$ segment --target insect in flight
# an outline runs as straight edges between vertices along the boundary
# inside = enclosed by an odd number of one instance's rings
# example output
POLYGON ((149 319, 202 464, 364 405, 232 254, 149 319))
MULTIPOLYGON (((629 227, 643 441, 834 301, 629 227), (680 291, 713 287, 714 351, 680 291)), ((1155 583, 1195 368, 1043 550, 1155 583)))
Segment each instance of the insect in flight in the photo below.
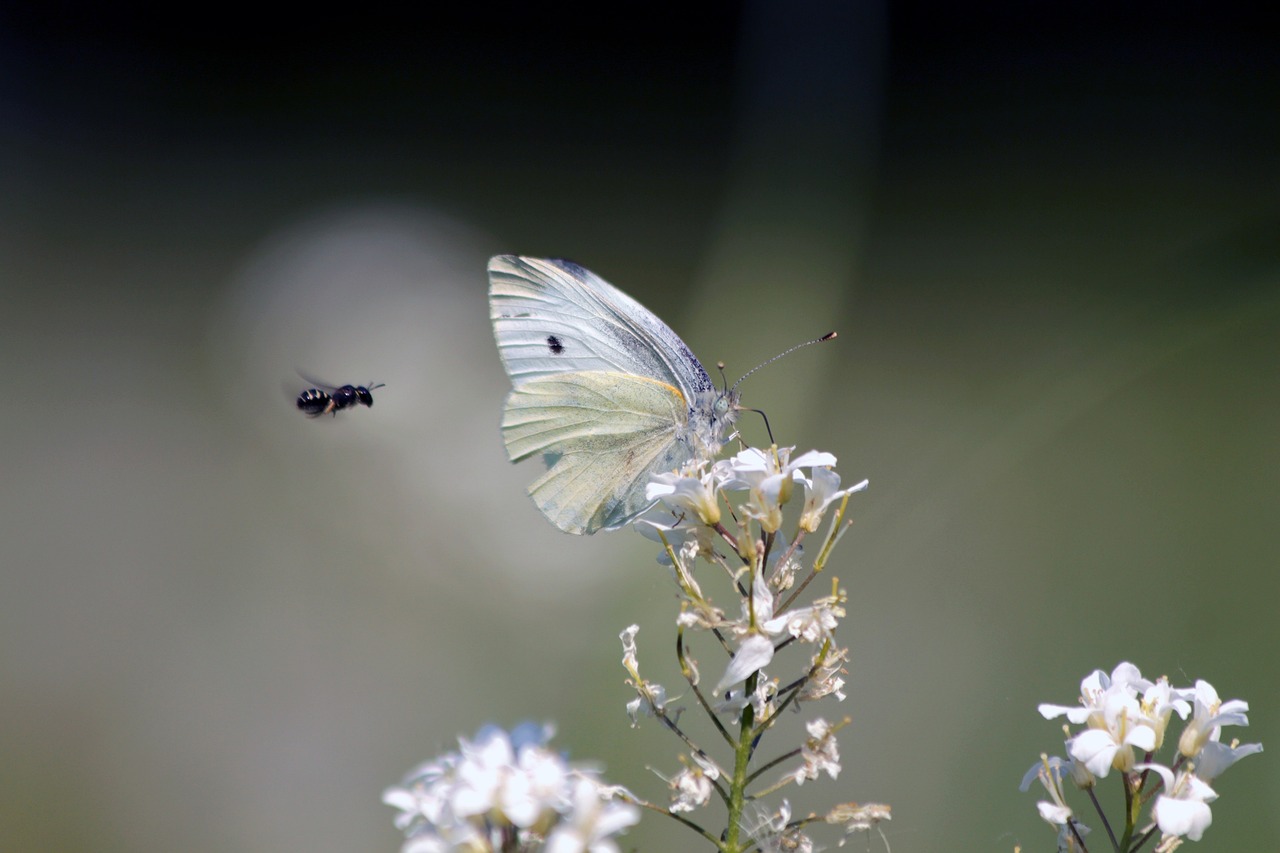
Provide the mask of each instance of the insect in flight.
POLYGON ((505 445, 512 462, 541 455, 548 470, 528 487, 535 504, 552 523, 568 533, 585 534, 622 527, 655 504, 646 498, 646 486, 654 473, 675 470, 690 459, 710 459, 717 455, 740 411, 736 387, 717 388, 698 359, 672 329, 639 303, 585 268, 566 260, 497 255, 489 261, 491 319, 501 359, 514 387, 504 406, 502 429, 505 445))
POLYGON ((335 416, 338 411, 360 404, 370 407, 374 404, 371 391, 385 386, 385 383, 358 385, 347 384, 342 386, 332 386, 303 375, 304 379, 313 386, 299 394, 296 400, 296 407, 312 418, 331 413, 335 416))

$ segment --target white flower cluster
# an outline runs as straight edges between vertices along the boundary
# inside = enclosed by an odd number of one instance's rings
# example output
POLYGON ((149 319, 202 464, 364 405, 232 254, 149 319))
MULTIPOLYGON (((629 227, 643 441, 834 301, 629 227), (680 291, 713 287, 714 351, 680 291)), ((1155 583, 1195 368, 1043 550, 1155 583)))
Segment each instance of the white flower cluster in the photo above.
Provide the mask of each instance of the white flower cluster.
POLYGON ((1080 706, 1040 705, 1038 710, 1047 719, 1065 716, 1069 723, 1086 727, 1065 742, 1069 759, 1043 757, 1023 778, 1022 791, 1038 778, 1052 798, 1038 804, 1041 816, 1059 830, 1059 849, 1074 849, 1087 831, 1065 803, 1063 780, 1070 779, 1077 788, 1089 789, 1115 769, 1125 784, 1126 803, 1148 794, 1146 785, 1161 785, 1151 813, 1151 825, 1139 831, 1151 834, 1157 827, 1162 835, 1157 851, 1173 850, 1184 838, 1198 841, 1213 820, 1209 804, 1218 796, 1210 784, 1240 758, 1263 750, 1260 744, 1221 743, 1223 725, 1248 725, 1248 704, 1240 699, 1222 702, 1213 686, 1201 679, 1190 688, 1174 688, 1164 676, 1154 681, 1144 678, 1137 667, 1127 662, 1119 664, 1109 676, 1099 669, 1082 680, 1080 706), (1177 753, 1171 767, 1151 760, 1166 742, 1166 730, 1174 714, 1187 723, 1177 740, 1177 753))
MULTIPOLYGON (((647 497, 660 500, 675 516, 673 520, 646 518, 637 523, 641 533, 665 544, 665 562, 672 565, 684 607, 677 624, 682 628, 716 631, 737 641, 732 656, 712 693, 726 698, 717 710, 734 713, 749 702, 754 704, 757 722, 770 718, 777 709, 777 684, 761 675, 779 647, 795 641, 817 647, 810 660, 813 671, 796 694, 796 702, 833 694, 843 700, 842 665, 849 652, 835 645, 833 631, 844 614, 845 593, 838 589, 803 606, 792 606, 800 590, 780 601, 795 584, 796 575, 803 569, 801 539, 817 531, 828 506, 868 487, 866 480, 841 491, 833 454, 813 450, 791 460, 792 448, 750 449, 713 464, 697 461, 678 473, 657 475, 647 489, 647 497), (739 616, 732 620, 706 596, 693 576, 693 565, 699 557, 723 567, 739 590, 739 616), (782 533, 783 507, 791 501, 799 484, 804 500, 790 546, 782 533), (735 493, 745 496, 737 505, 735 531, 722 524, 721 503, 733 510, 735 493), (753 674, 758 676, 751 696, 740 688, 753 674), (720 551, 727 546, 730 557, 720 551)), ((816 575, 842 531, 838 523, 843 516, 843 506, 812 568, 816 575)))
POLYGON ((844 517, 850 495, 866 488, 867 480, 841 490, 833 454, 812 451, 793 457, 794 448, 747 449, 717 462, 697 461, 676 472, 656 475, 645 493, 663 506, 637 522, 640 533, 664 545, 660 562, 670 566, 682 606, 677 619, 677 658, 690 691, 734 750, 734 763, 720 765, 685 735, 666 688, 641 676, 636 643, 637 625, 622 631, 623 663, 636 696, 626 708, 634 726, 644 713, 658 718, 690 747, 681 772, 669 780, 671 813, 691 813, 717 796, 729 807, 732 836, 741 830, 760 849, 812 850, 812 841, 800 830, 817 822, 845 824, 848 831, 863 830, 889 817, 887 806, 846 804, 825 816, 811 815, 793 822, 787 809, 749 821, 743 810, 746 786, 772 767, 796 763, 748 799, 758 805, 763 795, 825 775, 835 779, 841 770, 835 733, 847 723, 814 718, 806 723, 807 740, 753 773, 745 769, 781 710, 832 695, 842 700, 848 649, 838 646, 834 631, 845 614, 846 594, 835 581, 817 598, 801 603, 803 590, 819 574, 847 525, 844 517), (709 696, 703 693, 697 662, 686 644, 688 632, 708 632, 729 657, 709 696), (737 606, 720 607, 693 574, 699 561, 719 568, 737 606), (784 681, 767 673, 780 649, 792 645, 808 648, 800 673, 784 681), (803 540, 818 531, 830 507, 839 507, 812 560, 806 560, 803 540), (735 734, 717 720, 727 714, 740 723, 735 734))
POLYGON ((395 825, 407 835, 401 853, 443 853, 449 851, 546 851, 552 853, 618 853, 612 837, 638 822, 640 812, 623 789, 604 785, 593 771, 572 767, 546 746, 552 734, 551 728, 524 724, 508 732, 493 726, 482 728, 473 740, 459 739, 460 750, 437 757, 410 772, 401 784, 385 790, 382 802, 400 810, 395 825))

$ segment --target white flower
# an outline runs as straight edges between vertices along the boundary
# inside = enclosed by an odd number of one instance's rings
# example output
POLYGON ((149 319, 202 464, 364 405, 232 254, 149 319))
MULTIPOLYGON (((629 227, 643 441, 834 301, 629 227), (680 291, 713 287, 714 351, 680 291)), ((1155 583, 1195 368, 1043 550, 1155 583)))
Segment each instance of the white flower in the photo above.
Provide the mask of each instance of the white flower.
POLYGON ((845 615, 845 610, 840 606, 844 600, 836 595, 815 601, 813 605, 794 609, 762 623, 762 629, 771 636, 784 633, 808 643, 818 643, 830 638, 840 619, 845 615))
POLYGON ((797 544, 794 548, 789 545, 784 532, 780 531, 775 538, 773 549, 769 555, 768 565, 771 569, 768 578, 769 588, 778 594, 792 588, 796 576, 804 567, 802 557, 804 553, 803 545, 797 544))
POLYGON ((806 726, 809 736, 801 750, 802 766, 793 773, 797 786, 809 779, 816 779, 824 771, 833 779, 837 778, 841 768, 835 730, 829 723, 819 718, 807 723, 806 726))
POLYGON ((1132 769, 1134 762, 1133 747, 1147 752, 1155 748, 1156 732, 1142 717, 1138 700, 1125 689, 1113 687, 1104 696, 1099 720, 1096 716, 1090 718, 1090 725, 1098 727, 1088 729, 1068 741, 1070 756, 1084 765, 1091 773, 1100 778, 1105 777, 1112 768, 1124 771, 1132 769))
POLYGON ((1120 662, 1113 671, 1110 678, 1111 686, 1117 688, 1126 687, 1131 689, 1135 692, 1147 690, 1153 683, 1142 676, 1138 667, 1130 662, 1120 662))
POLYGON ((1127 770, 1132 768, 1134 761, 1133 747, 1149 752, 1157 743, 1156 722, 1144 709, 1137 697, 1139 690, 1148 691, 1154 684, 1143 678, 1136 667, 1126 662, 1118 665, 1109 677, 1098 669, 1083 680, 1081 686, 1081 707, 1040 704, 1039 711, 1047 720, 1065 714, 1071 723, 1088 725, 1088 729, 1068 741, 1070 755, 1096 777, 1105 777, 1111 769, 1127 770))
POLYGON ((1192 698, 1194 709, 1192 718, 1179 739, 1179 751, 1189 758, 1194 758, 1208 741, 1219 739, 1220 727, 1224 725, 1248 725, 1247 712, 1249 708, 1247 701, 1233 700, 1222 703, 1214 687, 1206 681, 1198 680, 1193 690, 1186 691, 1187 698, 1192 698))
POLYGON ((492 843, 475 827, 466 822, 448 826, 425 826, 410 834, 401 848, 401 853, 451 853, 451 851, 475 851, 491 849, 492 843))
POLYGON ((572 771, 561 756, 546 749, 541 747, 520 750, 517 759, 518 772, 511 777, 518 782, 509 787, 520 794, 517 801, 524 811, 513 811, 514 805, 508 805, 506 812, 516 826, 532 826, 555 811, 563 809, 572 771))
POLYGON ((749 703, 754 708, 755 722, 759 724, 773 717, 776 712, 776 700, 778 688, 778 680, 769 678, 761 669, 754 692, 748 694, 743 689, 730 689, 725 691, 724 700, 713 707, 716 714, 725 714, 738 715, 749 703))
POLYGON ((1156 771, 1164 781, 1165 792, 1157 797, 1153 812, 1157 825, 1165 836, 1184 836, 1197 842, 1212 822, 1212 814, 1208 804, 1218 796, 1209 785, 1184 768, 1175 776, 1171 769, 1155 764, 1138 764, 1134 769, 1148 769, 1156 771))
POLYGON ((632 728, 638 727, 641 712, 649 717, 665 712, 668 699, 664 685, 647 682, 643 682, 641 687, 637 688, 639 695, 634 699, 626 703, 626 711, 631 723, 632 728))
POLYGON ((748 677, 770 663, 774 654, 774 643, 764 631, 763 624, 773 618, 774 596, 760 571, 756 571, 753 576, 751 596, 742 600, 742 615, 740 620, 733 628, 734 634, 742 638, 733 658, 729 662, 713 693, 717 696, 726 689, 745 681, 748 677))
POLYGON ((1166 729, 1172 714, 1176 711, 1182 719, 1186 719, 1192 707, 1180 695, 1182 691, 1176 691, 1170 685, 1167 678, 1162 676, 1144 691, 1140 704, 1140 709, 1146 721, 1156 733, 1155 750, 1162 746, 1166 729))
POLYGON ((454 813, 463 818, 486 815, 495 823, 507 822, 521 829, 533 826, 546 812, 555 810, 562 805, 568 768, 560 757, 543 749, 540 744, 525 744, 518 750, 507 733, 495 727, 481 730, 475 742, 460 741, 463 760, 458 769, 457 783, 451 800, 454 813))
POLYGON ((448 794, 460 755, 451 753, 423 764, 411 771, 400 785, 386 788, 381 799, 385 804, 401 811, 395 818, 395 824, 398 829, 405 831, 422 822, 440 823, 448 804, 448 794))
MULTIPOLYGON (((744 681, 753 673, 768 665, 773 659, 775 648, 773 637, 787 636, 811 643, 819 643, 831 639, 839 619, 845 615, 842 605, 846 599, 843 592, 817 600, 810 606, 794 609, 775 616, 775 594, 761 572, 755 571, 751 597, 743 600, 741 620, 732 628, 735 635, 743 638, 734 657, 729 663, 715 690, 717 694, 744 681)), ((807 680, 797 699, 811 700, 833 692, 844 698, 840 690, 845 682, 838 676, 844 672, 842 665, 847 659, 847 650, 841 652, 833 647, 812 678, 807 680)), ((758 712, 768 706, 766 698, 757 702, 758 712)))
POLYGON ((689 515, 705 525, 713 526, 719 523, 721 516, 717 493, 718 483, 715 469, 705 470, 706 462, 695 462, 686 466, 678 473, 659 473, 654 475, 646 487, 646 501, 660 500, 673 511, 689 515))
POLYGON ((1064 826, 1073 816, 1073 810, 1066 805, 1062 785, 1063 776, 1070 774, 1070 762, 1057 756, 1051 757, 1042 754, 1041 760, 1032 766, 1024 776, 1020 785, 1021 792, 1028 790, 1032 781, 1038 780, 1050 795, 1051 801, 1038 801, 1037 806, 1042 819, 1054 826, 1064 826))
POLYGON ((639 629, 638 625, 632 624, 619 634, 624 650, 623 665, 634 678, 638 678, 638 650, 636 639, 639 629))
POLYGON ((714 689, 713 695, 718 695, 723 691, 742 682, 771 662, 774 654, 774 643, 766 636, 759 634, 752 634, 744 639, 739 645, 725 672, 714 689))
POLYGON ((756 570, 753 575, 751 597, 742 601, 741 618, 737 633, 742 634, 754 633, 758 630, 763 630, 763 624, 774 618, 775 595, 765 579, 762 571, 756 570))
POLYGON ((1076 779, 1082 772, 1087 775, 1077 762, 1042 754, 1040 759, 1024 776, 1019 790, 1028 791, 1032 780, 1038 780, 1049 794, 1050 800, 1037 802, 1037 808, 1041 818, 1051 825, 1058 828, 1057 839, 1057 850, 1074 852, 1080 849, 1078 841, 1090 832, 1089 828, 1076 819, 1071 808, 1066 805, 1063 788, 1063 780, 1069 777, 1076 779))
POLYGON ((638 810, 633 806, 606 802, 615 790, 602 787, 591 771, 571 769, 561 756, 545 747, 552 733, 551 727, 524 724, 507 732, 492 726, 482 728, 473 740, 459 739, 460 751, 449 753, 412 771, 401 784, 387 789, 382 800, 401 811, 395 824, 407 834, 401 853, 434 853, 506 849, 514 842, 522 849, 533 849, 549 831, 548 850, 554 837, 557 852, 613 853, 617 849, 607 837, 638 821, 638 810))
POLYGON ((729 460, 728 473, 723 485, 724 489, 747 489, 750 496, 743 510, 747 517, 757 520, 765 532, 773 533, 780 529, 782 521, 781 507, 790 500, 794 481, 803 479, 799 469, 808 466, 835 466, 836 460, 832 454, 810 451, 793 460, 789 459, 793 447, 779 448, 773 447, 766 451, 755 448, 743 450, 729 460))
POLYGON ((806 499, 799 523, 800 528, 811 533, 816 531, 820 525, 823 515, 830 504, 852 493, 866 489, 870 481, 865 480, 845 490, 839 490, 840 476, 831 468, 814 466, 810 476, 802 481, 806 487, 806 499))
POLYGON ((1204 745, 1197 757, 1196 775, 1207 782, 1211 782, 1237 761, 1246 756, 1264 751, 1261 744, 1231 745, 1223 744, 1214 739, 1204 745))
POLYGON ((767 449, 746 448, 727 461, 723 483, 725 489, 748 489, 758 486, 764 479, 781 474, 795 480, 800 468, 808 466, 834 466, 837 460, 832 454, 815 451, 806 452, 793 461, 789 458, 795 447, 775 447, 767 449))
POLYGON ((707 803, 714 791, 714 781, 723 775, 718 766, 705 754, 694 752, 692 765, 688 765, 668 783, 672 791, 672 804, 669 809, 673 812, 689 812, 707 803))
POLYGON ((571 797, 571 807, 561 823, 548 836, 544 850, 548 853, 617 853, 618 847, 611 837, 639 822, 640 810, 634 805, 608 800, 597 781, 580 777, 574 784, 571 797))
POLYGON ((818 659, 822 652, 821 648, 812 656, 810 668, 813 674, 802 688, 797 696, 796 710, 799 711, 799 703, 806 701, 813 701, 828 695, 835 695, 839 701, 844 701, 845 696, 843 692, 844 680, 841 676, 848 673, 843 666, 849 660, 849 651, 847 647, 842 648, 831 646, 820 663, 818 659))
POLYGON ((1123 661, 1115 669, 1110 677, 1101 670, 1096 670, 1081 682, 1081 706, 1061 706, 1044 703, 1038 706, 1040 713, 1047 719, 1065 715, 1072 724, 1090 723, 1093 718, 1101 720, 1108 695, 1114 693, 1136 696, 1139 689, 1146 690, 1152 683, 1142 678, 1136 666, 1123 661))
POLYGON ((632 625, 619 634, 624 650, 622 662, 631 677, 626 681, 637 690, 637 697, 626 704, 626 710, 633 728, 638 726, 640 713, 654 715, 664 711, 668 700, 665 688, 660 684, 648 681, 642 678, 638 670, 638 654, 636 638, 639 629, 638 625, 632 625))

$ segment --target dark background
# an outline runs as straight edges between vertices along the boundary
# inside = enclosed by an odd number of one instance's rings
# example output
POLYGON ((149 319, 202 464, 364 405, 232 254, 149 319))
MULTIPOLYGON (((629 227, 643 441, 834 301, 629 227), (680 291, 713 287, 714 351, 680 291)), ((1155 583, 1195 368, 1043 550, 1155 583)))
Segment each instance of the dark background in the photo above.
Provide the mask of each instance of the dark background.
MULTIPOLYGON (((846 800, 890 802, 893 851, 1048 849, 1052 836, 1016 783, 1041 751, 1060 751, 1060 727, 1035 713, 1037 702, 1072 703, 1083 675, 1126 659, 1184 685, 1202 677, 1254 707, 1243 741, 1275 742, 1280 401, 1280 72, 1274 26, 1232 4, 1107 6, 761 3, 539 9, 477 5, 405 16, 357 7, 341 22, 254 8, 187 8, 160 15, 65 6, 0 10, 0 355, 11 402, 0 429, 0 849, 395 850, 399 842, 380 790, 484 721, 556 720, 560 745, 640 793, 659 799, 679 748, 656 727, 626 728, 618 630, 639 621, 642 662, 678 693, 669 659, 672 595, 648 545, 630 532, 577 540, 551 531, 521 492, 536 472, 507 465, 495 425, 506 388, 486 320, 484 262, 495 251, 573 257, 657 310, 709 365, 723 358, 733 378, 791 344, 836 328, 840 339, 767 368, 744 385, 747 403, 766 408, 781 443, 831 450, 846 481, 872 479, 833 567, 852 597, 841 638, 852 647, 849 701, 819 712, 850 716, 840 779, 789 792, 800 810, 846 800), (336 382, 385 380, 375 407, 320 425, 292 410, 298 367, 336 382)), ((1267 752, 1222 777, 1203 851, 1276 849, 1280 779, 1267 752)), ((648 816, 627 842, 642 849, 696 849, 691 836, 648 816)), ((1114 779, 1099 794, 1119 809, 1114 779)), ((704 676, 721 665, 703 648, 704 676)))

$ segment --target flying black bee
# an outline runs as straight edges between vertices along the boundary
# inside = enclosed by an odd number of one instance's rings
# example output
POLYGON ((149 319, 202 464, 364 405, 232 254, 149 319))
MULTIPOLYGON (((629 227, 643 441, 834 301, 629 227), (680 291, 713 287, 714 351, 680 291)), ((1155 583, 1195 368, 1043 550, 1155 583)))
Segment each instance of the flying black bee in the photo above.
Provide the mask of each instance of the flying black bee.
POLYGON ((302 377, 316 387, 305 390, 296 399, 296 407, 312 418, 331 413, 335 414, 340 410, 359 404, 371 407, 373 403, 371 391, 385 386, 385 383, 362 385, 347 384, 342 386, 327 385, 309 377, 302 377))

